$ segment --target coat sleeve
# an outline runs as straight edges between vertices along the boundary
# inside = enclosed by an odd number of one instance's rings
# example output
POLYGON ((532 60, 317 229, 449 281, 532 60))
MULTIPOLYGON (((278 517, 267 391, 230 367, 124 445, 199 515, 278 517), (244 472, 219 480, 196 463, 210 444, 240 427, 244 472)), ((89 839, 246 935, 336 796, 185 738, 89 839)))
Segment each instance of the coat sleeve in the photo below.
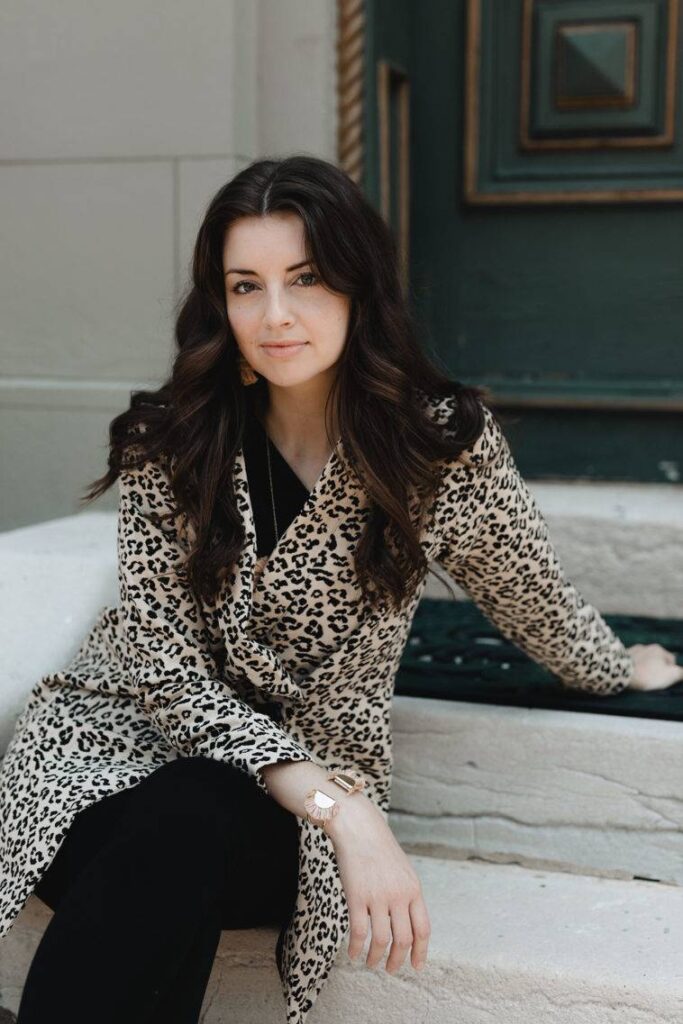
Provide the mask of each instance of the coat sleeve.
POLYGON ((171 745, 183 755, 201 755, 225 761, 253 777, 264 792, 269 792, 259 770, 268 764, 284 760, 313 760, 312 755, 266 714, 257 711, 239 697, 228 679, 221 673, 200 603, 189 587, 182 567, 186 553, 177 515, 159 525, 155 517, 176 507, 166 470, 150 459, 142 468, 122 470, 119 479, 118 535, 119 613, 130 658, 130 668, 136 704, 171 745))
POLYGON ((627 687, 634 671, 633 658, 596 609, 584 599, 566 575, 549 536, 548 526, 533 496, 519 472, 505 436, 489 410, 485 407, 486 426, 479 440, 448 468, 447 500, 448 516, 452 519, 445 533, 445 541, 436 559, 506 638, 558 677, 566 686, 600 695, 616 694, 627 687))

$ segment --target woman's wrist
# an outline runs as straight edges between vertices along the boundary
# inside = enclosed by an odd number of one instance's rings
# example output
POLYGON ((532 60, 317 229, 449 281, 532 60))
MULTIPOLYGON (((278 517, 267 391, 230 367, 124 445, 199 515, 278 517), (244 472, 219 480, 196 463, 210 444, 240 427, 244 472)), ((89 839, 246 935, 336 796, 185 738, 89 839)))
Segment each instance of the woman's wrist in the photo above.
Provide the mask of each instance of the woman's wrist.
POLYGON ((334 842, 349 834, 356 834, 364 829, 374 816, 381 817, 381 813, 364 791, 347 792, 336 782, 328 778, 328 769, 312 760, 299 761, 289 760, 277 762, 264 766, 260 770, 270 796, 291 812, 301 818, 306 818, 305 800, 311 791, 317 789, 335 801, 338 806, 336 813, 316 827, 322 827, 334 842))
MULTIPOLYGON (((307 814, 305 803, 307 794, 317 788, 340 804, 337 816, 342 812, 342 806, 347 800, 357 798, 361 793, 348 794, 336 783, 328 779, 328 770, 323 766, 311 760, 300 761, 286 760, 264 766, 260 770, 270 796, 287 809, 300 818, 305 818, 307 814)), ((328 820, 325 825, 330 825, 328 820)))
POLYGON ((339 801, 339 812, 326 822, 324 826, 326 832, 335 844, 351 836, 356 836, 364 830, 374 819, 379 817, 384 820, 379 810, 368 796, 360 791, 352 794, 341 794, 339 801))

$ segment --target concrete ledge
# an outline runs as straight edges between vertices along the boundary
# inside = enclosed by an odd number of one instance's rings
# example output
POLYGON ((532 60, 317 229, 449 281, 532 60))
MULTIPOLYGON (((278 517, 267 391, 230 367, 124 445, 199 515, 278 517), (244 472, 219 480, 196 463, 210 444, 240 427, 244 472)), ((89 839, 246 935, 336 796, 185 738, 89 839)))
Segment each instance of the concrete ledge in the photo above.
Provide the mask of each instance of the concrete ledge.
MULTIPOLYGON (((395 975, 385 973, 384 958, 374 971, 365 966, 365 953, 354 964, 347 959, 348 938, 344 942, 336 965, 311 1014, 311 1024, 365 1024, 373 1018, 389 1024, 411 1024, 428 1019, 433 1024, 488 1024, 492 1021, 522 1024, 677 1024, 683 1017, 683 975, 680 958, 683 947, 683 890, 655 883, 578 876, 504 865, 410 857, 420 877, 432 927, 427 966, 419 973, 406 960, 395 975)), ((284 1009, 274 959, 275 929, 224 931, 210 978, 200 1021, 204 1024, 281 1024, 284 1009)), ((0 941, 0 1004, 15 1013, 29 963, 51 912, 32 896, 8 936, 0 941)))
POLYGON ((474 857, 629 878, 635 876, 683 885, 683 747, 680 722, 651 719, 395 696, 392 705, 394 760, 390 823, 401 844, 411 852, 438 856, 474 857))
POLYGON ((116 533, 116 514, 95 512, 67 517, 0 533, 0 648, 3 654, 3 681, 0 696, 0 757, 4 754, 17 718, 32 688, 41 676, 64 666, 76 652, 82 640, 94 622, 99 608, 109 603, 118 604, 116 533))

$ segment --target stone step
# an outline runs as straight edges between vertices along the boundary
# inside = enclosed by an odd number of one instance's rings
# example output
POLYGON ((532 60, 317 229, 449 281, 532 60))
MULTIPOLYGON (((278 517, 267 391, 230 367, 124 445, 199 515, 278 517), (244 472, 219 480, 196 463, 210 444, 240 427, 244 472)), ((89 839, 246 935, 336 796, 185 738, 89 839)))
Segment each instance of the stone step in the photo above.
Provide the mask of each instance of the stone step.
MULTIPOLYGON (((311 1024, 365 1024, 373 1018, 385 1024, 491 1024, 492 1020, 514 1024, 671 1024, 683 1020, 683 889, 659 883, 588 876, 530 869, 515 865, 409 856, 421 880, 432 929, 426 968, 418 973, 406 959, 395 975, 386 974, 384 957, 375 970, 366 967, 364 953, 354 962, 348 961, 348 936, 341 948, 338 961, 309 1018, 311 1024)), ((219 945, 200 1020, 204 1024, 283 1024, 284 1010, 274 958, 276 929, 224 931, 219 945)), ((0 1006, 15 1013, 30 960, 51 913, 36 897, 31 897, 9 934, 0 941, 0 1006)))
POLYGON ((468 857, 627 878, 635 876, 683 885, 683 747, 680 722, 539 708, 512 707, 401 696, 395 696, 392 703, 394 758, 390 823, 402 846, 415 854, 468 857))

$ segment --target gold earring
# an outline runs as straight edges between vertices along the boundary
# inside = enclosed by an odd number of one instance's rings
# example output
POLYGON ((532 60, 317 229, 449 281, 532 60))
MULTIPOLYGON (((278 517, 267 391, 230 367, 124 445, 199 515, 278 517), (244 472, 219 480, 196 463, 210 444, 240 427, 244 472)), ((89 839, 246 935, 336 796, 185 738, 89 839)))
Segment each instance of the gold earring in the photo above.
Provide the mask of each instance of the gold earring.
POLYGON ((243 385, 247 386, 256 383, 259 378, 257 374, 242 354, 240 355, 239 362, 240 377, 243 385))

